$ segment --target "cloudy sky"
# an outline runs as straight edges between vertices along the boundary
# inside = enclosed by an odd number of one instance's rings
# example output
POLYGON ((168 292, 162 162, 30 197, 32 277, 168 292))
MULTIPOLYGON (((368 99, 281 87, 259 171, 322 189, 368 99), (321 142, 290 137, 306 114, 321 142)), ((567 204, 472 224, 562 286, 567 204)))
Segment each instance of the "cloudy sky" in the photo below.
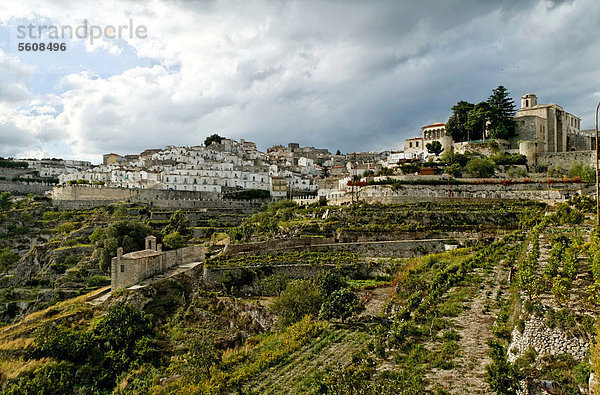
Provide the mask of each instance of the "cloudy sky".
POLYGON ((548 1, 436 0, 412 1, 185 1, 181 0, 111 1, 25 0, 0 4, 0 156, 80 158, 100 162, 102 152, 137 153, 147 148, 201 144, 210 133, 257 142, 259 149, 292 141, 345 152, 399 149, 404 139, 418 134, 422 125, 447 120, 452 106, 461 99, 476 102, 486 99, 496 85, 506 86, 518 104, 521 94, 536 92, 540 103, 556 103, 582 118, 582 128, 593 128, 595 106, 600 97, 600 35, 596 29, 600 16, 599 0, 548 1), (127 25, 119 38, 66 37, 62 40, 48 36, 51 26, 76 28, 85 24, 103 29, 127 25), (18 51, 18 43, 66 43, 66 51, 18 51), (22 37, 29 27, 48 26, 40 38, 22 37), (139 27, 139 37, 128 32, 139 27))

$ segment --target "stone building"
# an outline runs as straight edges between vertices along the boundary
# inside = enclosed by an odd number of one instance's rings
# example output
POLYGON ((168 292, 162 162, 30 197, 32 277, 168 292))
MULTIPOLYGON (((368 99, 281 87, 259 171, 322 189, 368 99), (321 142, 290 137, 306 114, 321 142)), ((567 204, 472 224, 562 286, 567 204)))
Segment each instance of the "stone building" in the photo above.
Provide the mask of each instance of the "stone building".
POLYGON ((521 97, 521 107, 517 112, 515 118, 517 125, 517 139, 521 141, 525 140, 537 142, 537 152, 566 152, 570 150, 576 150, 577 139, 574 137, 581 135, 580 124, 580 118, 573 115, 567 112, 560 106, 556 104, 538 104, 537 97, 534 93, 529 93, 521 97), (571 147, 568 146, 571 141, 571 147))
POLYGON ((171 251, 163 252, 161 244, 157 244, 156 237, 152 236, 147 236, 145 240, 145 249, 125 254, 120 246, 117 250, 117 256, 111 259, 111 290, 113 291, 134 285, 145 279, 161 273, 174 266, 195 262, 203 262, 205 257, 204 246, 191 246, 171 251))
POLYGON ((405 140, 404 145, 404 154, 406 159, 418 159, 423 157, 424 151, 423 139, 420 136, 415 138, 405 140))
POLYGON ((422 130, 421 136, 423 141, 422 142, 425 150, 428 143, 435 141, 439 141, 442 145, 444 151, 452 151, 452 147, 453 141, 452 137, 448 134, 445 128, 445 124, 441 122, 436 122, 430 125, 424 126, 420 129, 422 130))

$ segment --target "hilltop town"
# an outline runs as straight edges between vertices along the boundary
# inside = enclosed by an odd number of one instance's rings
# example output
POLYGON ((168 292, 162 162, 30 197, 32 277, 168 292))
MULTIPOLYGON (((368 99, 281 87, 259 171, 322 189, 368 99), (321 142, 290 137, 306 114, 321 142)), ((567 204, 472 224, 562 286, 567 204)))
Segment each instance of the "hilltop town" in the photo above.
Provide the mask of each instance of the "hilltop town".
MULTIPOLYGON (((509 123, 510 132, 503 123, 500 127, 494 125, 493 111, 479 119, 472 115, 481 113, 481 105, 489 106, 488 101, 473 105, 463 101, 453 108, 450 131, 446 123, 438 122, 422 127, 419 136, 404 140, 403 149, 372 152, 331 153, 328 149, 301 146, 296 143, 272 146, 264 152, 258 150, 255 143, 243 139, 237 141, 214 134, 206 139, 204 145, 147 149, 139 154, 104 154, 102 165, 92 166, 90 162, 66 160, 3 160, 11 166, 0 169, 3 175, 0 189, 24 193, 50 191, 53 186, 91 186, 97 188, 92 195, 103 201, 118 201, 123 195, 111 200, 111 192, 102 188, 120 188, 165 191, 202 192, 205 200, 234 196, 242 190, 253 190, 256 197, 269 196, 273 199, 296 198, 303 202, 325 199, 340 203, 351 201, 358 196, 372 200, 378 198, 389 201, 395 201, 388 190, 364 187, 408 183, 428 185, 432 197, 472 197, 562 199, 581 189, 561 184, 558 192, 546 193, 541 185, 525 187, 517 184, 526 180, 572 180, 593 181, 592 168, 595 158, 595 134, 590 130, 580 130, 581 119, 569 113, 558 104, 538 104, 537 96, 530 93, 522 96, 520 106, 516 112, 504 88, 493 91, 508 103, 508 115, 503 122, 509 123), (447 179, 447 184, 467 183, 474 178, 510 180, 511 187, 504 181, 501 194, 497 188, 482 188, 479 181, 468 188, 456 187, 454 192, 435 185, 437 180, 447 179), (467 121, 457 125, 461 117, 467 121)), ((396 197, 396 201, 422 197, 422 191, 418 188, 396 197)), ((73 195, 55 188, 54 199, 74 200, 73 195)))

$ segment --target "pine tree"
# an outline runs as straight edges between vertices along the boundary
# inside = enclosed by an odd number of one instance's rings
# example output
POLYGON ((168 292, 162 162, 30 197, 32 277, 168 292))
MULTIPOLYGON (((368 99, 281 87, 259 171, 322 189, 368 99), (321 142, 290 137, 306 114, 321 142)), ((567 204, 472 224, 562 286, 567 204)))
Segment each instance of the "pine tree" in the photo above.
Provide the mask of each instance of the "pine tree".
POLYGON ((459 101, 456 105, 452 107, 453 114, 449 119, 446 125, 446 130, 452 137, 455 142, 467 141, 470 140, 469 130, 467 126, 469 112, 474 108, 474 104, 464 101, 459 101))
POLYGON ((501 85, 494 89, 487 102, 490 108, 490 116, 492 135, 493 138, 499 138, 508 139, 514 136, 516 131, 516 123, 514 119, 516 108, 515 104, 510 96, 510 92, 503 86, 501 85))

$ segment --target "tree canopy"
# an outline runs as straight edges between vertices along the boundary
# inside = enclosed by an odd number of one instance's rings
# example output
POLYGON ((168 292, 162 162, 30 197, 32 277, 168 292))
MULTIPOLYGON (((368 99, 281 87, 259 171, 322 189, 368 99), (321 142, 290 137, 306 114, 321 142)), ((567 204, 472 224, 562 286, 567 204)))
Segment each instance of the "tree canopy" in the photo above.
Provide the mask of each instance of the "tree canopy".
POLYGON ((204 144, 207 148, 209 146, 214 142, 218 142, 216 143, 220 144, 223 138, 216 133, 209 136, 205 139, 204 144))
POLYGON ((430 154, 432 154, 436 156, 438 156, 445 150, 443 149, 441 142, 436 140, 426 144, 426 148, 430 154))
POLYGON ((464 101, 459 101, 456 105, 452 107, 452 114, 446 124, 446 129, 456 142, 478 140, 486 138, 509 139, 515 135, 516 131, 516 123, 514 119, 515 111, 516 107, 513 100, 509 97, 510 92, 503 86, 501 85, 493 90, 488 100, 475 104, 464 101))
POLYGON ((98 228, 89 237, 90 241, 95 245, 98 258, 100 262, 100 267, 105 271, 109 270, 112 257, 116 256, 116 251, 119 246, 123 247, 124 253, 145 249, 145 236, 152 234, 153 230, 150 226, 138 221, 119 220, 106 228, 98 228))

